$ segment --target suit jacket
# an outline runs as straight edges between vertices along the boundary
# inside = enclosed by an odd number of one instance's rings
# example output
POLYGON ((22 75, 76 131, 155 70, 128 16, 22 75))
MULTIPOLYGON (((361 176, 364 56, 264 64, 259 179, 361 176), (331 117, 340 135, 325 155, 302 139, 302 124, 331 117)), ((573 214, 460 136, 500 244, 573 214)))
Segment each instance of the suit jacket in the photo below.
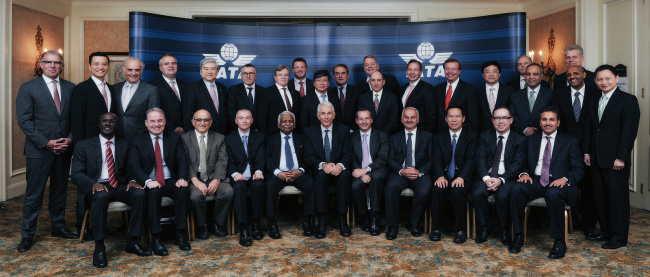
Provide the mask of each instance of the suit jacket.
POLYGON ((225 139, 228 155, 228 162, 227 175, 230 176, 235 172, 243 174, 248 163, 250 166, 251 176, 258 170, 264 173, 264 150, 265 136, 259 132, 251 129, 249 132, 248 145, 248 155, 247 155, 242 141, 237 130, 227 135, 225 139))
MULTIPOLYGON (((298 129, 301 131, 313 125, 321 124, 317 116, 318 106, 321 102, 322 98, 319 97, 315 91, 309 91, 305 96, 300 99, 300 116, 299 120, 298 129)), ((344 120, 340 117, 341 111, 340 102, 337 93, 328 91, 327 96, 328 101, 332 104, 334 108, 334 112, 336 113, 335 121, 340 123, 344 120)))
MULTIPOLYGON (((567 81, 566 72, 563 73, 558 75, 554 77, 553 87, 556 91, 562 88, 568 88, 567 81)), ((583 69, 586 74, 584 81, 585 84, 594 88, 598 88, 595 82, 595 77, 596 77, 595 73, 588 70, 586 70, 583 66, 583 69)))
MULTIPOLYGON (((492 112, 490 110, 487 93, 486 85, 484 84, 477 88, 478 99, 479 103, 480 115, 479 113, 480 122, 479 127, 480 131, 495 130, 491 119, 492 117, 492 112)), ((509 106, 512 89, 504 84, 499 83, 499 88, 497 92, 497 97, 495 103, 495 107, 504 106, 509 106)))
MULTIPOLYGON (((471 180, 472 175, 474 171, 474 164, 475 152, 478 139, 478 135, 470 130, 463 128, 457 139, 455 155, 455 171, 454 178, 460 177, 467 181, 471 180)), ((448 128, 445 130, 441 130, 433 137, 434 151, 432 170, 434 174, 432 179, 434 180, 444 176, 446 178, 449 165, 451 161, 452 153, 452 140, 448 128)))
MULTIPOLYGON (((144 186, 150 175, 154 171, 155 165, 155 155, 153 142, 149 132, 135 136, 131 141, 128 157, 128 172, 137 183, 144 186)), ((180 136, 174 133, 163 133, 162 153, 164 161, 170 172, 172 179, 183 179, 188 180, 188 162, 186 152, 180 136)), ((173 184, 165 184, 168 185, 175 185, 173 184)))
POLYGON ((540 122, 539 124, 541 110, 550 105, 553 92, 553 90, 545 87, 540 87, 532 112, 531 113, 528 102, 528 93, 527 89, 516 91, 511 94, 510 107, 513 118, 512 130, 513 130, 521 135, 527 127, 532 127, 537 128, 538 132, 541 132, 540 122))
MULTIPOLYGON (((480 123, 479 116, 479 105, 477 99, 475 87, 468 83, 461 80, 459 80, 450 100, 449 106, 457 105, 461 107, 466 118, 462 128, 469 129, 474 132, 478 132, 480 123)), ((445 107, 446 89, 447 80, 435 86, 434 89, 436 96, 438 117, 437 132, 443 132, 449 128, 445 120, 445 117, 447 112, 445 107)))
POLYGON ((359 109, 364 108, 369 110, 373 118, 372 129, 375 130, 381 130, 387 134, 393 134, 398 128, 400 124, 399 121, 400 114, 398 110, 399 108, 399 104, 396 96, 391 92, 384 89, 380 99, 378 112, 375 111, 374 98, 374 93, 363 93, 359 98, 359 109))
MULTIPOLYGON (((271 134, 279 131, 277 124, 277 120, 280 113, 287 110, 286 107, 284 98, 280 91, 274 83, 273 85, 266 88, 260 101, 261 101, 258 111, 258 117, 261 119, 258 123, 258 130, 264 134, 271 134)), ((295 124, 298 125, 300 106, 300 94, 288 89, 287 93, 292 100, 291 112, 293 112, 296 118, 295 124)))
MULTIPOLYGON (((227 177, 226 173, 228 164, 228 155, 225 143, 225 137, 222 135, 212 131, 207 131, 206 152, 207 180, 201 180, 204 181, 209 181, 217 179, 223 182, 227 177)), ((200 143, 196 137, 197 131, 195 129, 181 135, 181 136, 189 164, 189 171, 187 177, 188 180, 196 176, 200 181, 202 176, 197 176, 197 172, 199 171, 200 159, 200 143)))
POLYGON ((147 116, 147 110, 156 107, 160 107, 158 88, 145 82, 141 81, 140 82, 137 89, 130 100, 126 109, 124 109, 122 99, 124 82, 119 83, 114 85, 117 114, 119 120, 117 136, 121 138, 129 140, 142 133, 146 133, 147 129, 145 123, 147 116))
MULTIPOLYGON (((321 162, 326 162, 324 148, 322 133, 320 124, 316 125, 312 125, 304 130, 305 144, 305 163, 308 168, 312 170, 317 171, 321 162)), ((330 162, 338 164, 339 163, 343 164, 343 168, 347 168, 349 164, 349 156, 345 154, 349 151, 349 143, 350 129, 345 125, 338 123, 334 123, 332 126, 332 130, 329 135, 331 139, 330 154, 330 162)), ((303 99, 307 97, 306 95, 303 99)))
MULTIPOLYGON (((383 87, 384 91, 388 91, 392 93, 397 97, 399 97, 400 93, 400 86, 397 80, 394 75, 388 74, 384 74, 382 73, 385 83, 383 87)), ((356 85, 362 88, 362 93, 368 92, 372 92, 372 90, 366 78, 361 83, 356 85)))
POLYGON ((160 105, 159 107, 165 112, 166 124, 165 132, 173 132, 178 127, 184 128, 183 108, 183 104, 182 102, 187 100, 187 96, 188 84, 177 79, 175 80, 181 100, 179 100, 169 84, 162 76, 150 81, 150 84, 155 86, 158 88, 158 92, 160 105))
MULTIPOLYGON (((511 87, 513 92, 515 92, 521 90, 520 85, 520 76, 518 73, 515 78, 505 84, 510 87, 511 87)), ((545 80, 541 80, 541 86, 546 88, 550 88, 550 84, 546 81, 545 80)))
MULTIPOLYGON (((583 156, 577 138, 558 132, 553 146, 551 162, 549 172, 550 182, 559 178, 566 177, 571 185, 577 185, 584 175, 583 156)), ((533 176, 536 167, 539 160, 540 156, 544 154, 540 148, 542 139, 545 139, 542 132, 526 137, 527 143, 527 151, 528 155, 524 170, 529 176, 533 176)))
MULTIPOLYGON (((271 175, 273 175, 274 170, 280 168, 281 153, 283 152, 281 139, 283 139, 285 135, 279 131, 275 133, 267 136, 266 140, 265 151, 265 158, 266 172, 271 175)), ((304 137, 300 133, 292 132, 291 136, 292 136, 295 152, 297 159, 298 163, 297 167, 301 168, 305 168, 305 156, 304 145, 305 141, 304 137)))
POLYGON ((583 145, 583 153, 590 154, 592 165, 597 165, 602 168, 612 168, 616 158, 625 162, 625 166, 629 166, 631 161, 631 151, 634 145, 638 130, 640 116, 640 112, 637 97, 622 91, 618 88, 613 92, 611 93, 610 98, 602 114, 600 121, 598 119, 598 109, 600 97, 593 97, 588 106, 589 118, 585 130, 585 135, 583 145))
POLYGON ((250 110, 254 119, 251 128, 257 130, 259 122, 264 119, 259 117, 257 110, 258 110, 264 90, 262 86, 255 84, 254 89, 255 95, 254 93, 253 103, 254 107, 250 107, 248 96, 248 91, 243 83, 239 83, 228 88, 227 99, 228 119, 231 126, 231 130, 238 130, 234 120, 236 116, 237 111, 241 109, 246 109, 250 110))
MULTIPOLYGON (((313 80, 308 78, 305 78, 305 83, 303 83, 304 91, 306 96, 309 92, 311 92, 315 91, 315 88, 313 84, 313 80)), ((287 85, 290 91, 294 91, 297 92, 298 96, 300 96, 300 86, 296 87, 295 84, 295 78, 291 78, 293 79, 290 79, 287 85)))
POLYGON ((228 120, 227 101, 226 95, 227 91, 226 87, 222 84, 216 81, 214 81, 216 85, 216 91, 219 104, 219 112, 217 112, 207 87, 206 86, 204 81, 202 79, 191 84, 190 83, 188 96, 185 102, 184 128, 186 131, 195 129, 194 128, 191 121, 195 112, 201 109, 205 109, 211 114, 212 120, 212 124, 209 130, 222 134, 227 134, 230 127, 230 124, 228 120))
POLYGON ((584 97, 581 110, 578 121, 576 121, 573 110, 572 92, 570 87, 562 87, 554 92, 551 101, 551 105, 559 108, 559 119, 561 120, 560 129, 562 132, 578 138, 581 143, 584 139, 585 127, 589 119, 588 118, 589 103, 595 98, 599 98, 599 90, 594 87, 586 86, 585 87, 584 97))
MULTIPOLYGON (((379 169, 387 168, 387 163, 389 152, 390 144, 388 135, 381 130, 371 129, 369 151, 370 158, 372 159, 372 163, 368 165, 372 171, 379 169)), ((351 170, 362 168, 363 156, 362 142, 361 131, 358 130, 351 133, 350 136, 352 150, 347 152, 349 156, 351 170)))
MULTIPOLYGON (((94 184, 98 183, 101 174, 103 163, 102 157, 103 153, 99 135, 93 138, 89 138, 77 143, 74 150, 74 158, 72 162, 71 173, 72 182, 76 184, 85 196, 89 192, 94 184)), ((126 185, 130 179, 127 175, 127 155, 130 146, 128 141, 115 137, 115 142, 114 146, 115 150, 113 153, 114 160, 115 174, 118 185, 126 185)))
MULTIPOLYGON (((423 174, 426 175, 430 173, 432 165, 431 160, 433 160, 433 151, 432 134, 423 130, 418 129, 415 138, 414 167, 423 174)), ((403 165, 407 156, 407 147, 405 131, 400 131, 390 137, 390 143, 388 161, 388 165, 390 172, 399 175, 399 171, 404 168, 403 165)))
MULTIPOLYGON (((518 175, 523 169, 526 157, 526 140, 524 136, 511 131, 504 146, 504 160, 505 172, 501 176, 507 182, 512 182, 518 180, 518 175)), ((490 175, 489 171, 492 167, 498 142, 497 133, 495 130, 488 130, 481 133, 478 142, 475 162, 476 164, 476 171, 479 179, 485 176, 490 175)))
MULTIPOLYGON (((113 86, 107 85, 107 90, 110 91, 111 99, 111 106, 108 110, 102 94, 91 77, 74 87, 70 101, 71 127, 74 142, 81 141, 87 138, 98 136, 100 134, 99 121, 101 115, 108 112, 118 115, 115 97, 115 91, 113 86)), ((120 126, 123 124, 119 122, 120 126)), ((143 120, 141 123, 144 124, 143 120)))
MULTIPOLYGON (((357 130, 358 126, 355 121, 356 117, 356 113, 358 108, 358 101, 359 97, 362 92, 359 88, 348 83, 346 88, 346 92, 344 104, 341 108, 341 114, 337 113, 336 117, 342 119, 342 123, 348 126, 353 130, 357 130)), ((339 90, 338 85, 328 89, 328 94, 333 93, 339 96, 339 90)), ((339 107, 340 105, 340 96, 339 99, 339 107)))
POLYGON ((405 94, 408 94, 410 82, 402 86, 400 90, 401 92, 398 97, 398 101, 400 106, 400 112, 407 107, 413 107, 417 109, 420 116, 419 117, 418 129, 432 133, 435 128, 437 117, 437 107, 435 101, 433 86, 421 79, 413 89, 407 100, 406 105, 403 104, 402 100, 405 94))
MULTIPOLYGON (((20 86, 16 100, 16 113, 17 123, 23 131, 26 137, 24 151, 26 158, 50 158, 56 155, 43 147, 50 141, 48 140, 63 138, 73 138, 70 132, 71 104, 71 98, 74 84, 59 77, 60 89, 59 94, 61 99, 60 104, 61 114, 57 110, 52 95, 49 90, 43 76, 27 82, 20 86)), ((99 126, 99 116, 96 117, 95 125, 99 126)))

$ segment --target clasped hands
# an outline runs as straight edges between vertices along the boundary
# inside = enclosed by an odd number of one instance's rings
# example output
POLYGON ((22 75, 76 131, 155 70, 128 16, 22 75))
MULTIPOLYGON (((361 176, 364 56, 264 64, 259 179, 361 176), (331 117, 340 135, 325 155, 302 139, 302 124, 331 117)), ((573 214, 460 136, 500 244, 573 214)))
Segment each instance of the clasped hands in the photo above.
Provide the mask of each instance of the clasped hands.
POLYGON ((46 149, 52 152, 57 155, 58 155, 65 152, 68 148, 72 141, 70 138, 59 138, 61 139, 52 140, 48 141, 46 145, 45 146, 46 149))
POLYGON ((298 170, 295 170, 291 171, 286 171, 278 173, 277 177, 281 180, 282 180, 288 183, 293 183, 301 174, 302 176, 302 171, 298 170))
MULTIPOLYGON (((566 185, 568 181, 564 178, 558 178, 548 185, 551 186, 557 186, 561 188, 565 186, 566 185)), ((518 180, 516 181, 518 182, 527 183, 527 182, 531 184, 533 183, 532 178, 527 174, 522 174, 518 180)))
POLYGON ((330 163, 326 163, 321 166, 322 170, 327 174, 333 175, 334 176, 338 176, 343 170, 342 166, 338 164, 330 163))

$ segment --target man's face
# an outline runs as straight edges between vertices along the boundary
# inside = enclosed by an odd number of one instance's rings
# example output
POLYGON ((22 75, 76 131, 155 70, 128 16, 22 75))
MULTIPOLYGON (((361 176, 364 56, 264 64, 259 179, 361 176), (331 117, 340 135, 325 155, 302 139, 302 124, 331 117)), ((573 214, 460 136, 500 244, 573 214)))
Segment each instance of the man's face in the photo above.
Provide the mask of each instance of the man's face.
POLYGON ((465 118, 462 114, 462 110, 455 108, 451 108, 453 109, 449 109, 445 118, 450 130, 453 132, 456 132, 460 130, 465 119, 465 118))
POLYGON ((305 63, 301 61, 296 61, 298 62, 294 62, 292 68, 294 75, 295 78, 301 80, 305 78, 307 72, 307 68, 306 63, 305 63))
POLYGON ((126 79, 130 84, 134 84, 138 82, 140 79, 142 75, 142 67, 140 62, 136 60, 127 60, 124 67, 124 72, 126 79))
POLYGON ((355 120, 361 131, 366 132, 370 130, 373 120, 371 116, 369 111, 361 111, 357 113, 357 117, 355 120))
POLYGON ((455 82, 459 77, 461 70, 459 69, 460 65, 459 63, 455 62, 449 62, 444 65, 444 69, 445 75, 449 83, 455 82))
POLYGON ((59 55, 51 53, 46 53, 42 58, 40 63, 40 67, 43 71, 43 75, 52 79, 56 79, 62 70, 63 66, 62 61, 59 55))
POLYGON ((204 134, 208 132, 211 125, 212 121, 210 113, 205 110, 198 110, 194 115, 191 121, 194 128, 199 134, 204 134))
POLYGON ((314 79, 314 85, 317 92, 321 94, 325 94, 327 92, 327 88, 328 88, 330 84, 329 77, 327 76, 324 76, 314 79))
POLYGON ((601 91, 607 92, 611 91, 616 88, 619 77, 613 74, 611 71, 607 70, 601 70, 603 71, 599 71, 596 75, 596 80, 595 80, 598 87, 601 91))
POLYGON ((402 114, 402 116, 401 121, 404 126, 406 130, 410 132, 416 128, 419 121, 418 115, 416 111, 412 109, 405 109, 402 114))
POLYGON ((251 112, 247 110, 242 110, 238 111, 235 118, 235 122, 241 132, 247 132, 250 128, 250 127, 253 122, 253 118, 251 112))
POLYGON ((335 113, 332 107, 322 105, 317 114, 317 116, 323 127, 328 128, 332 125, 335 117, 335 113))
POLYGON ((525 75, 527 66, 532 63, 529 57, 525 56, 524 57, 520 57, 517 61, 517 68, 520 74, 521 75, 525 75))
POLYGON ((570 66, 569 66, 566 73, 567 79, 568 82, 571 87, 577 90, 579 90, 584 84, 584 78, 586 77, 586 73, 584 72, 582 67, 578 65, 572 65, 570 66))
POLYGON ((283 69, 283 70, 275 72, 274 78, 276 83, 282 87, 286 87, 289 79, 289 70, 287 69, 283 69))
POLYGON ((510 128, 510 127, 513 121, 512 117, 507 109, 498 109, 494 111, 494 116, 493 114, 492 122, 495 128, 500 134, 504 134, 511 129, 510 128))
POLYGON ((492 85, 496 84, 499 81, 500 73, 497 66, 493 65, 490 65, 483 70, 483 76, 487 84, 492 85))
POLYGON ((280 121, 278 124, 278 126, 281 132, 285 134, 288 134, 292 132, 295 126, 295 123, 292 115, 290 114, 285 114, 281 116, 280 121))
POLYGON ((406 73, 408 78, 410 82, 414 82, 418 80, 420 77, 422 72, 420 67, 418 63, 413 62, 413 63, 408 64, 406 73))
POLYGON ((203 80, 208 82, 211 83, 215 80, 218 72, 218 67, 216 63, 210 62, 202 65, 200 70, 200 74, 203 80))
POLYGON ((580 55, 580 54, 579 50, 570 50, 566 52, 565 57, 565 63, 567 67, 571 66, 572 65, 577 65, 581 67, 584 61, 584 57, 580 55))
POLYGON ((526 72, 524 77, 526 81, 526 82, 531 89, 535 89, 540 84, 542 77, 540 69, 538 66, 531 66, 527 67, 526 72))
POLYGON ((160 112, 156 111, 152 111, 148 113, 147 118, 145 121, 145 124, 149 132, 154 135, 161 135, 164 130, 164 126, 165 128, 166 121, 163 114, 160 112))
POLYGON ((117 120, 117 116, 113 114, 109 113, 105 113, 100 117, 100 121, 99 125, 100 129, 100 132, 102 136, 109 139, 113 137, 118 126, 117 120))
POLYGON ((177 66, 177 59, 171 56, 166 56, 161 59, 161 64, 159 67, 160 70, 165 77, 172 80, 174 79, 178 69, 177 66))
POLYGON ((106 75, 108 72, 108 67, 109 63, 107 58, 102 56, 94 56, 91 61, 91 63, 89 66, 89 71, 90 69, 92 75, 101 80, 103 80, 106 75))
POLYGON ((540 126, 541 126, 543 131, 546 135, 550 135, 556 131, 560 124, 560 122, 557 117, 556 113, 552 112, 545 112, 541 114, 540 122, 540 126))
POLYGON ((343 67, 338 67, 334 68, 334 77, 337 84, 337 85, 342 86, 346 84, 349 77, 347 69, 343 67))
POLYGON ((364 59, 364 70, 367 75, 370 76, 375 72, 379 70, 379 66, 377 62, 374 58, 368 58, 364 59))
POLYGON ((380 72, 377 71, 371 74, 370 83, 372 88, 374 92, 378 92, 382 90, 385 83, 385 79, 384 81, 383 76, 380 72))
POLYGON ((246 85, 251 86, 255 83, 256 77, 256 69, 253 67, 243 67, 241 71, 241 75, 243 83, 246 85))

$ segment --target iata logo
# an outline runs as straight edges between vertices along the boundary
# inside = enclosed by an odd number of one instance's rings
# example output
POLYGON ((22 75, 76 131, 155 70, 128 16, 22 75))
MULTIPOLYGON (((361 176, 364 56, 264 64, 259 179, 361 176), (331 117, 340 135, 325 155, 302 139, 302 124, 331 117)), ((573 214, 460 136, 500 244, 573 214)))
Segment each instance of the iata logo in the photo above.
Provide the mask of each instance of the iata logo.
POLYGON ((214 58, 217 62, 219 66, 219 71, 216 79, 241 79, 241 75, 238 74, 240 67, 253 61, 256 57, 256 55, 239 55, 238 48, 234 44, 228 43, 222 46, 220 50, 220 54, 202 54, 206 58, 214 58), (236 67, 224 67, 228 62, 229 62, 236 67))
POLYGON ((431 72, 435 69, 435 73, 433 77, 437 77, 444 76, 444 68, 442 65, 454 52, 443 52, 435 53, 435 49, 432 43, 427 42, 423 42, 417 47, 416 54, 397 54, 407 63, 413 59, 423 63, 423 77, 426 73, 426 77, 431 77, 431 72), (432 65, 426 65, 426 62, 430 63, 432 65), (438 65, 437 70, 436 65, 438 65))

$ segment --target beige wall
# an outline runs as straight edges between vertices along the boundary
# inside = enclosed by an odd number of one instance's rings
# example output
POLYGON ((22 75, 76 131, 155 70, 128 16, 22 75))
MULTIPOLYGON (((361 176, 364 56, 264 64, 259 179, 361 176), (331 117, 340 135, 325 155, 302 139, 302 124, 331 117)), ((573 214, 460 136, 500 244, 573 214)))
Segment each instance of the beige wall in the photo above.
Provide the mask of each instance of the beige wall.
MULTIPOLYGON (((573 7, 566 10, 556 12, 549 15, 534 19, 529 21, 529 50, 534 51, 534 61, 539 64, 539 51, 543 51, 544 62, 544 66, 549 66, 550 50, 548 43, 551 29, 554 29, 555 45, 553 51, 553 60, 556 66, 556 74, 560 74, 566 71, 563 51, 566 46, 576 43, 576 25, 575 8, 573 7)), ((548 82, 552 81, 547 79, 548 82)))
POLYGON ((87 62, 87 58, 92 53, 97 51, 108 52, 129 52, 129 21, 85 21, 83 25, 84 27, 84 49, 83 62, 87 65, 83 67, 84 71, 84 79, 90 78, 91 75, 88 69, 87 62))

